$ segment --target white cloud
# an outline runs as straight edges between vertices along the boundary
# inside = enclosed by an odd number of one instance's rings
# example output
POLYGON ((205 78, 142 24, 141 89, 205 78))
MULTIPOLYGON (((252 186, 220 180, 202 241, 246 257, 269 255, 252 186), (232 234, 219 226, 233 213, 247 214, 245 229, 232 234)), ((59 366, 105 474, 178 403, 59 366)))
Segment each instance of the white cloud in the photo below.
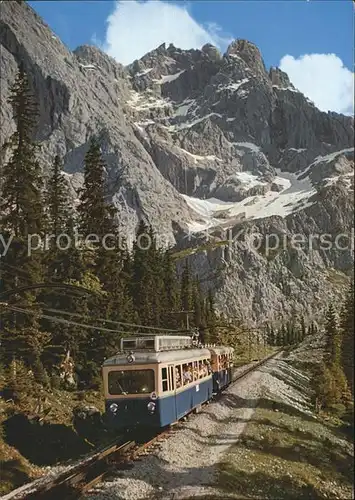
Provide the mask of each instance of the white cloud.
POLYGON ((284 56, 280 62, 280 69, 286 72, 294 86, 313 102, 321 111, 334 111, 346 114, 352 114, 354 108, 353 97, 354 75, 349 69, 345 67, 341 59, 334 54, 307 54, 296 58, 290 55, 284 56))
POLYGON ((226 46, 232 39, 224 34, 219 26, 214 23, 210 23, 205 27, 196 22, 191 16, 186 6, 159 1, 140 1, 130 0, 128 1, 117 1, 113 13, 108 17, 107 22, 106 40, 102 47, 108 54, 124 65, 128 64, 141 57, 148 52, 156 48, 163 43, 172 43, 177 47, 182 49, 199 48, 206 43, 210 43, 224 50, 226 46))

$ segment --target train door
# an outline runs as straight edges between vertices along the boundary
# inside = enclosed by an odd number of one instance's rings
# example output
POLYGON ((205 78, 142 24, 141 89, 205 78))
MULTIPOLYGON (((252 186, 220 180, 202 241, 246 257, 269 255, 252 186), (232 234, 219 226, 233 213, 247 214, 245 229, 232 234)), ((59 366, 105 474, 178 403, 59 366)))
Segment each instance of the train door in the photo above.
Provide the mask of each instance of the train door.
POLYGON ((174 392, 174 397, 171 398, 173 407, 173 414, 175 419, 177 419, 176 395, 175 372, 175 368, 174 365, 168 365, 168 376, 169 390, 174 392))

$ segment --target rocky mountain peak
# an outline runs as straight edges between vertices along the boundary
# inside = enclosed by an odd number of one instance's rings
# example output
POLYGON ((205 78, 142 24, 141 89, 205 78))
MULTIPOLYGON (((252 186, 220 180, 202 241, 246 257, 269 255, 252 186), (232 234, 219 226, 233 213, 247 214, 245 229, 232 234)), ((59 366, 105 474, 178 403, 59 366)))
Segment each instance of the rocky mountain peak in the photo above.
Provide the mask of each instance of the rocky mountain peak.
POLYGON ((295 88, 290 81, 288 75, 279 68, 277 67, 271 67, 269 73, 269 77, 271 81, 272 85, 274 85, 280 88, 284 88, 284 89, 288 88, 295 89, 295 88))
POLYGON ((261 76, 266 76, 266 69, 262 57, 261 53, 257 46, 253 43, 249 41, 242 39, 238 39, 231 42, 227 49, 226 55, 231 56, 237 56, 244 60, 247 65, 256 75, 261 76))
POLYGON ((85 69, 98 69, 117 78, 126 78, 128 74, 123 65, 119 63, 113 58, 109 56, 96 46, 83 45, 76 48, 73 53, 79 61, 80 66, 85 69))
POLYGON ((219 61, 222 59, 222 55, 221 53, 216 47, 209 43, 208 43, 204 45, 201 50, 202 52, 207 54, 211 60, 215 61, 219 61))

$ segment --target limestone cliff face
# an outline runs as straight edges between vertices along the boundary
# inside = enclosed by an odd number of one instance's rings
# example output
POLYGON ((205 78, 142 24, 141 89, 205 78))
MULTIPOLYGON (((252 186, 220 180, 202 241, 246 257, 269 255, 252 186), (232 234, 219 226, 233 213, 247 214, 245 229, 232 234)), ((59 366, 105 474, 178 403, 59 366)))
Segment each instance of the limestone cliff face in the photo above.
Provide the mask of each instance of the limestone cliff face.
POLYGON ((245 40, 235 40, 223 55, 209 43, 200 50, 184 50, 164 44, 125 68, 96 47, 82 46, 71 52, 28 5, 10 1, 1 3, 0 27, 1 57, 1 142, 13 131, 10 109, 6 100, 20 61, 24 63, 40 105, 40 120, 36 136, 42 143, 42 159, 45 176, 50 161, 57 152, 64 157, 64 167, 74 198, 82 180, 82 166, 89 139, 94 134, 100 137, 107 167, 107 189, 118 209, 120 225, 126 234, 132 234, 140 218, 144 216, 165 239, 182 247, 196 247, 207 242, 207 250, 195 252, 189 258, 206 287, 213 287, 219 308, 253 322, 281 316, 293 310, 311 315, 322 306, 330 294, 340 294, 352 264, 352 250, 319 246, 295 248, 289 242, 293 235, 300 234, 307 238, 311 235, 329 233, 334 240, 339 233, 351 234, 353 214, 353 153, 354 123, 352 117, 322 112, 291 84, 287 75, 277 68, 266 70, 259 48, 245 40), (269 253, 250 244, 245 235, 257 232, 264 237, 275 232, 289 243, 269 253), (227 229, 230 234, 244 234, 225 246, 217 242, 225 239, 227 229))

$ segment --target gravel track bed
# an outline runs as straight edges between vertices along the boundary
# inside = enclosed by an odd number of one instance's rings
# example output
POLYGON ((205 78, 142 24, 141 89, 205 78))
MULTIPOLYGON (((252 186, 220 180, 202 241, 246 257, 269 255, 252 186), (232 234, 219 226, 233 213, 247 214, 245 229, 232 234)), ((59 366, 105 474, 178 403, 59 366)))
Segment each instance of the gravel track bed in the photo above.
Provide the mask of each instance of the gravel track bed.
POLYGON ((261 382, 265 374, 266 366, 275 362, 275 358, 230 387, 218 401, 204 407, 200 414, 190 416, 186 422, 175 427, 177 431, 149 455, 141 461, 134 463, 132 469, 117 472, 110 481, 108 480, 98 486, 83 497, 93 500, 114 499, 136 500, 153 498, 161 500, 187 498, 191 496, 220 496, 226 499, 226 494, 221 495, 218 490, 212 487, 217 477, 217 465, 229 447, 237 441, 254 412, 259 398, 264 390, 261 382))

